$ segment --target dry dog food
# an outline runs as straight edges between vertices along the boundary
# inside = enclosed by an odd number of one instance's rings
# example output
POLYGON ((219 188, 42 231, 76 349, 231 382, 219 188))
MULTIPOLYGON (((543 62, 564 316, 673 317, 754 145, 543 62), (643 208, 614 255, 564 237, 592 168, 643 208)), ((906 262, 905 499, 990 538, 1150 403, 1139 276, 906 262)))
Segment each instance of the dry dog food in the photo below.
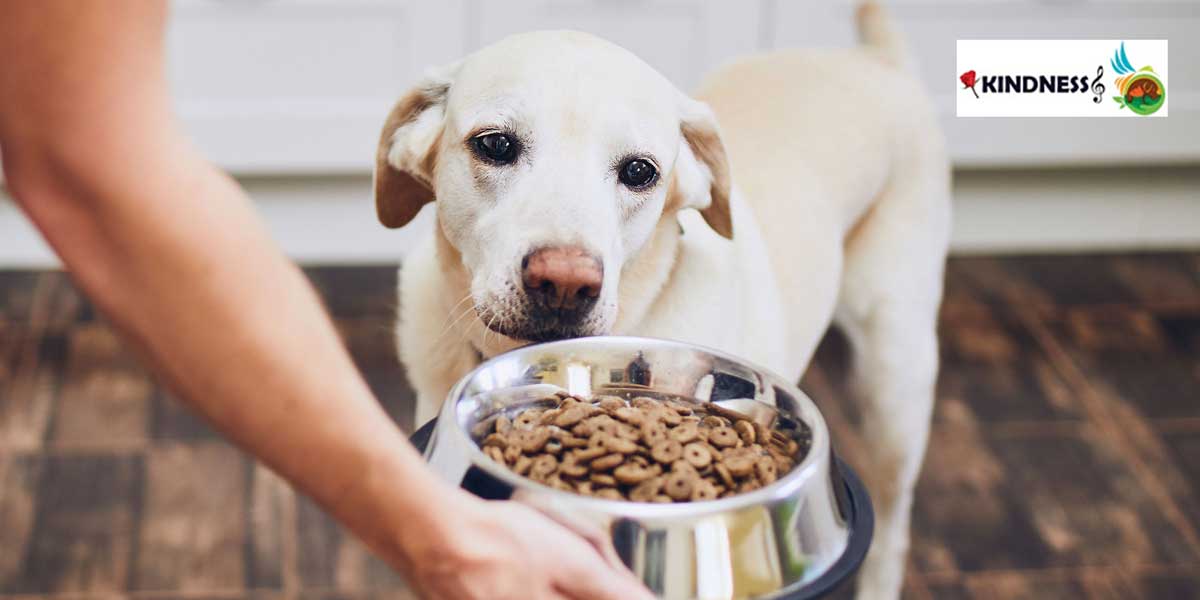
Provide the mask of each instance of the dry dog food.
POLYGON ((792 469, 807 451, 806 445, 778 430, 771 430, 718 406, 636 395, 630 400, 613 395, 586 399, 561 392, 514 415, 500 415, 476 433, 481 447, 490 458, 518 474, 554 488, 607 499, 665 503, 710 500, 759 489, 792 469))

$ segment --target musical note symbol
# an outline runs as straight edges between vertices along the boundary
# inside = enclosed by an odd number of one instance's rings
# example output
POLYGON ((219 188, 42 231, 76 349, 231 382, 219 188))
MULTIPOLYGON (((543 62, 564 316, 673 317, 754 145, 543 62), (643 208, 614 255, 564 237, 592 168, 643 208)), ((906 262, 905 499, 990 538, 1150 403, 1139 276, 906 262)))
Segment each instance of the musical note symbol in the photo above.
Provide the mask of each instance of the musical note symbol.
POLYGON ((1094 95, 1093 102, 1099 104, 1101 101, 1102 96, 1107 88, 1101 83, 1104 70, 1102 65, 1097 67, 1097 74, 1091 87, 1091 90, 1094 95))

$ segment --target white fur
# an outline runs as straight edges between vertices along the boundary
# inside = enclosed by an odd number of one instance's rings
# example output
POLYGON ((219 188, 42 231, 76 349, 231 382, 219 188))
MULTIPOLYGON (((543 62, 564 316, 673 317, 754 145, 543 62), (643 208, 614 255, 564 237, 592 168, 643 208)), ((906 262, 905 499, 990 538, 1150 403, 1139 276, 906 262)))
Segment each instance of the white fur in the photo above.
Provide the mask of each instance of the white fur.
POLYGON ((509 297, 520 292, 519 260, 529 249, 549 243, 582 245, 604 259, 605 280, 590 332, 672 338, 719 348, 798 379, 824 332, 835 319, 852 342, 871 462, 864 470, 878 509, 877 536, 860 581, 860 598, 898 597, 908 542, 908 512, 927 436, 937 362, 936 320, 949 227, 948 167, 928 97, 899 65, 902 53, 878 13, 864 14, 869 49, 831 52, 795 51, 751 58, 715 72, 698 94, 716 112, 733 168, 733 240, 720 237, 691 209, 707 207, 712 174, 680 136, 679 124, 707 112, 626 51, 578 33, 534 33, 510 38, 465 59, 453 74, 447 99, 398 131, 388 160, 401 169, 418 163, 443 126, 434 174, 440 235, 431 235, 405 262, 401 278, 400 352, 418 396, 418 423, 433 417, 454 382, 484 358, 525 343, 489 330, 487 320, 504 319, 509 297), (513 128, 534 140, 529 161, 505 170, 480 169, 463 143, 474 130, 498 125, 513 128), (636 196, 615 182, 610 162, 628 149, 653 153, 664 179, 651 194, 636 196), (684 201, 678 214, 662 214, 671 177, 684 201))

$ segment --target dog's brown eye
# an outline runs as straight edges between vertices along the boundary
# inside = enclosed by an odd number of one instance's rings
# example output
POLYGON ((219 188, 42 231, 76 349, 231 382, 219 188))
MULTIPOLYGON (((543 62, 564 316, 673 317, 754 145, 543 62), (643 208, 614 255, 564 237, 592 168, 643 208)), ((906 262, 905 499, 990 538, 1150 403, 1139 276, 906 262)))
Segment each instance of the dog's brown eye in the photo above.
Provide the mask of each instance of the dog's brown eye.
POLYGON ((511 136, 501 133, 490 133, 475 137, 472 141, 476 151, 480 156, 496 163, 507 164, 514 162, 518 153, 518 144, 511 136))
POLYGON ((632 188, 640 188, 645 187, 654 181, 657 174, 655 167, 647 161, 643 159, 634 159, 628 161, 621 166, 619 173, 619 180, 624 184, 632 188))

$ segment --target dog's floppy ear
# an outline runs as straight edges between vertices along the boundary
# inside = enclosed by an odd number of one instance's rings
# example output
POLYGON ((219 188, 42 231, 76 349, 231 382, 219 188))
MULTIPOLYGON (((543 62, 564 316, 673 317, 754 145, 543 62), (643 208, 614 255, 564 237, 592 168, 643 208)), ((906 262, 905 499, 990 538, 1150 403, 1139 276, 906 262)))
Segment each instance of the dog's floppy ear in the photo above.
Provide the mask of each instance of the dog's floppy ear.
POLYGON ((433 171, 436 160, 436 146, 443 130, 446 98, 458 64, 428 73, 424 80, 402 97, 389 114, 382 129, 376 155, 374 175, 374 192, 378 218, 383 225, 390 228, 402 227, 412 220, 426 203, 434 200, 433 171))
POLYGON ((683 113, 680 124, 683 143, 676 163, 678 192, 682 195, 682 207, 697 208, 711 228, 726 239, 733 239, 733 227, 729 203, 731 190, 730 168, 715 116, 707 104, 685 97, 683 101, 683 113))

